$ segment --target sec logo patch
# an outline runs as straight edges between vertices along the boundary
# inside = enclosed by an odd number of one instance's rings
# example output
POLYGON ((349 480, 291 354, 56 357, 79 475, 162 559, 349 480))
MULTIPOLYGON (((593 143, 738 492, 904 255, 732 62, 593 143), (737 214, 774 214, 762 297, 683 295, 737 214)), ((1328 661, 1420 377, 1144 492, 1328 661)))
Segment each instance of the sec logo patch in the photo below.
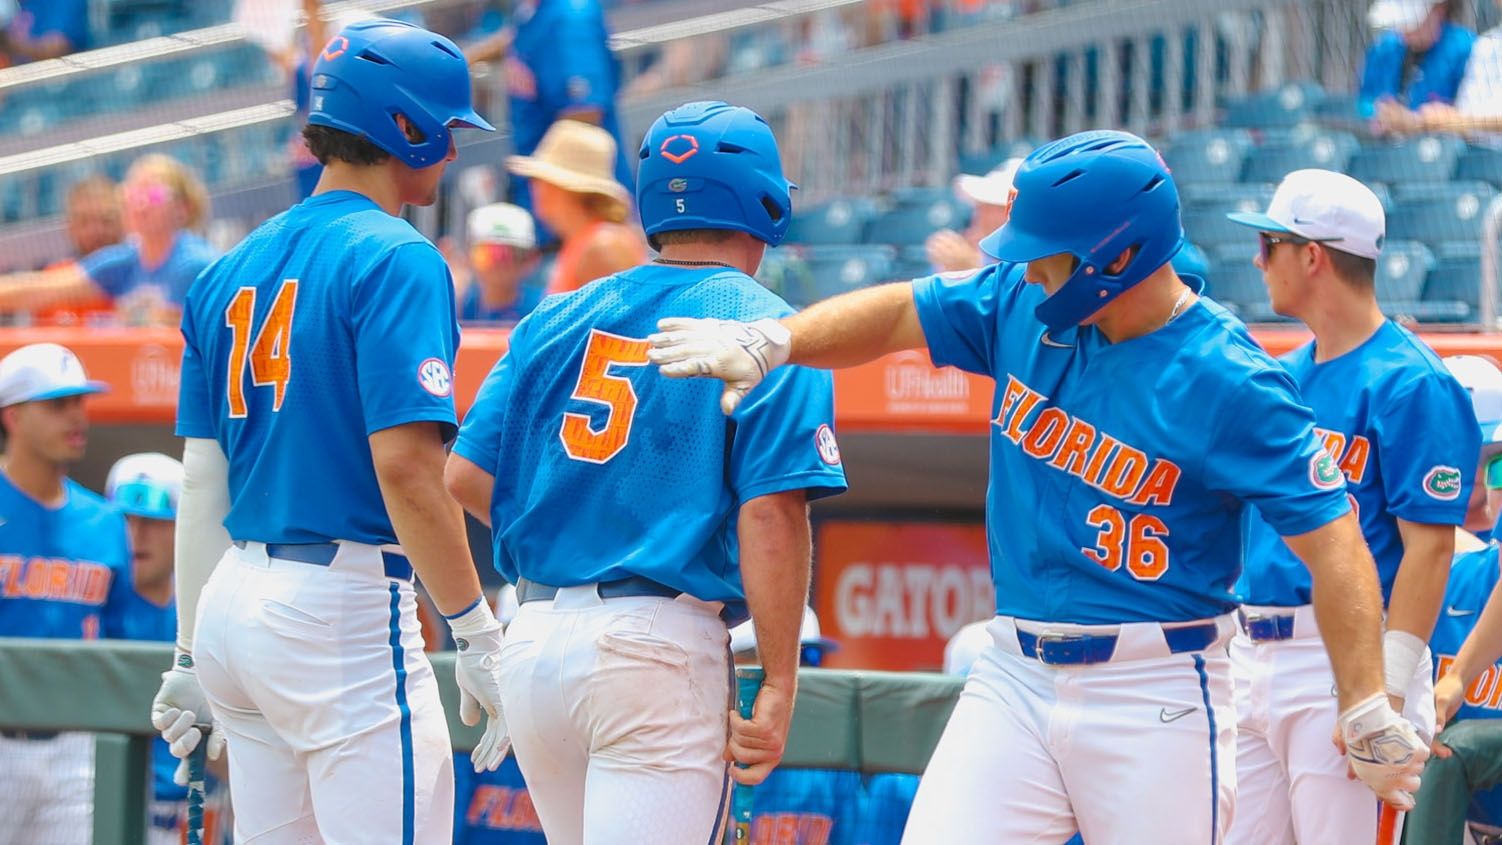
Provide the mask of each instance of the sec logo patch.
POLYGON ((815 442, 819 456, 824 463, 831 466, 840 465, 841 461, 840 451, 834 433, 829 425, 822 423, 816 431, 815 442))
POLYGON ((438 397, 447 397, 451 395, 453 387, 451 372, 447 364, 439 358, 430 358, 423 361, 418 367, 417 376, 419 384, 429 393, 438 397))

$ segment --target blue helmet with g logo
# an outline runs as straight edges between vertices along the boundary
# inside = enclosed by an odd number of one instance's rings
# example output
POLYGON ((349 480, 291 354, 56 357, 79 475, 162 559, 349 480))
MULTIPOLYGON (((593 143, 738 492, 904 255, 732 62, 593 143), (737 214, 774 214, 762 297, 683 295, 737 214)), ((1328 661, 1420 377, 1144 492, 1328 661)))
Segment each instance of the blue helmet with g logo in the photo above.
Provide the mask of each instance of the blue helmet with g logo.
POLYGON ((315 62, 311 79, 310 124, 329 127, 362 137, 412 167, 424 168, 442 161, 449 152, 451 127, 468 127, 491 131, 495 128, 473 110, 468 65, 458 47, 446 37, 404 22, 380 19, 353 23, 331 39, 315 62), (395 121, 400 113, 424 136, 420 142, 412 142, 395 121))
POLYGON ((736 230, 746 232, 774 247, 784 238, 791 220, 791 191, 796 187, 784 177, 777 142, 769 125, 754 111, 720 102, 694 102, 673 109, 654 122, 642 143, 637 181, 637 201, 645 233, 655 249, 657 233, 693 229, 736 230))
POLYGON ((1111 129, 1078 133, 1037 148, 1025 160, 1014 178, 1014 198, 1008 222, 981 242, 982 251, 1004 262, 1026 262, 1062 253, 1074 255, 1079 265, 1064 285, 1036 308, 1037 317, 1055 332, 1078 324, 1171 260, 1184 243, 1178 193, 1168 169, 1156 150, 1136 135, 1111 129), (1121 254, 1132 247, 1137 251, 1114 275, 1107 270, 1121 254))

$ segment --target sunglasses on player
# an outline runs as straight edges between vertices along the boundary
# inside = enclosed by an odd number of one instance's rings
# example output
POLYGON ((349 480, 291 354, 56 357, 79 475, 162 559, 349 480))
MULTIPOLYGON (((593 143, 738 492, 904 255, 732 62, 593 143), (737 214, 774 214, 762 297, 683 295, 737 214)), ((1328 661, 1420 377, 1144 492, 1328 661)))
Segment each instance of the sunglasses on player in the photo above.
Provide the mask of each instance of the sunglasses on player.
POLYGON ((1337 238, 1321 239, 1313 239, 1290 235, 1276 235, 1264 232, 1259 232, 1259 255, 1263 262, 1267 261, 1273 247, 1280 244, 1288 244, 1301 246, 1313 243, 1323 244, 1341 240, 1337 238))

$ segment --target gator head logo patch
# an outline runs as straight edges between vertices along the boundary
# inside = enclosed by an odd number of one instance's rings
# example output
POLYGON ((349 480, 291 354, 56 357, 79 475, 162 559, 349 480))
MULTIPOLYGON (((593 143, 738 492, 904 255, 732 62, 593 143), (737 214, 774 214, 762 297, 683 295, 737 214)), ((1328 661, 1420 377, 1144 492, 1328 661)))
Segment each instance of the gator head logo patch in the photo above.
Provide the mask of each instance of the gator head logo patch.
POLYGON ((1309 477, 1315 487, 1321 489, 1334 489, 1340 486, 1342 482, 1342 475, 1336 462, 1327 450, 1322 450, 1311 459, 1309 467, 1309 477))
POLYGON ((1458 498, 1462 488, 1462 475, 1459 469, 1443 465, 1439 465, 1430 469, 1423 479, 1423 489, 1432 498, 1444 501, 1450 501, 1458 498))

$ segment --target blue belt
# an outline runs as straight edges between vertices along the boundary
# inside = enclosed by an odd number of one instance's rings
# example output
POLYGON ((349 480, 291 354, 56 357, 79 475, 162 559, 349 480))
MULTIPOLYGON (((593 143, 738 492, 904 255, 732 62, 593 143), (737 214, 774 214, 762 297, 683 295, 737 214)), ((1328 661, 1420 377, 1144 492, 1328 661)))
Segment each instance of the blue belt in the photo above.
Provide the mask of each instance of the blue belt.
MULTIPOLYGON (((674 599, 683 594, 682 591, 641 576, 630 576, 623 579, 599 582, 594 585, 600 598, 607 599, 634 597, 656 597, 674 599)), ((560 588, 538 583, 526 578, 519 578, 515 586, 518 604, 554 599, 560 588)), ((733 626, 750 618, 742 602, 727 602, 719 615, 728 625, 733 626)))
MULTIPOLYGON (((1015 632, 1023 655, 1048 665, 1086 665, 1110 661, 1118 641, 1118 635, 1056 634, 1038 635, 1019 629, 1015 632)), ((1218 637, 1217 624, 1211 623, 1163 629, 1163 636, 1172 654, 1199 651, 1209 647, 1218 637)))
POLYGON ((1294 632, 1295 616, 1291 614, 1250 616, 1241 611, 1241 616, 1247 636, 1255 643, 1281 641, 1293 638, 1294 632))
MULTIPOLYGON (((273 543, 265 544, 266 552, 269 557, 321 566, 329 566, 333 561, 339 549, 339 544, 331 542, 319 543, 295 544, 273 543)), ((396 580, 412 580, 413 570, 410 561, 403 555, 382 550, 381 554, 385 576, 396 580)), ((235 541, 236 546, 243 549, 246 545, 246 541, 235 541)))
POLYGON ((56 731, 14 730, 0 730, 0 737, 15 740, 38 741, 44 741, 57 738, 61 733, 56 731))

